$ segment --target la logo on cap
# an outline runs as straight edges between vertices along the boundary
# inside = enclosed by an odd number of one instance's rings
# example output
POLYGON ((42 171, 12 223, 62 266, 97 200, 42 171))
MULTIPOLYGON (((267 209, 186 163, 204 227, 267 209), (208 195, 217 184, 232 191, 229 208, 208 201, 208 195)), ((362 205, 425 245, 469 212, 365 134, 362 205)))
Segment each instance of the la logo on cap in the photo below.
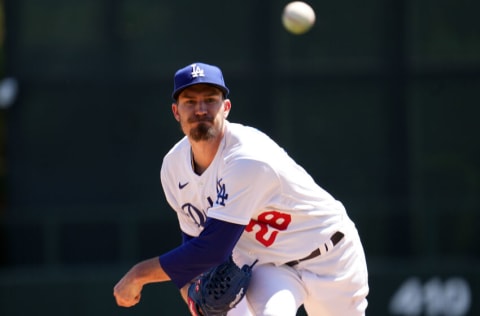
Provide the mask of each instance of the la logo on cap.
POLYGON ((192 68, 192 72, 191 74, 193 78, 201 77, 205 77, 204 70, 200 68, 201 67, 196 64, 192 64, 191 66, 192 68))
POLYGON ((213 85, 220 89, 223 93, 225 97, 229 94, 229 89, 226 87, 221 70, 216 66, 211 65, 199 62, 194 62, 196 63, 191 63, 184 67, 180 69, 175 73, 174 80, 174 89, 172 94, 172 98, 176 101, 181 91, 186 88, 196 84, 208 84, 213 85))

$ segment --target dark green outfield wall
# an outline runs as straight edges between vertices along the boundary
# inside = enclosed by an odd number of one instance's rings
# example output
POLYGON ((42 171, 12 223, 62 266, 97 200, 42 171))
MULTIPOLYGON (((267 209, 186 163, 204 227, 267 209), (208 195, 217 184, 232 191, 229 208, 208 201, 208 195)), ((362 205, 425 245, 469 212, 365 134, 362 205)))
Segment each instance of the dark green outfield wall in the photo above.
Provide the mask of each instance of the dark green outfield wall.
POLYGON ((63 1, 4 0, 6 26, 1 75, 17 78, 20 88, 15 104, 1 112, 2 143, 0 227, 0 315, 188 315, 172 284, 148 285, 140 306, 126 310, 116 307, 112 295, 113 285, 133 262, 165 252, 181 241, 173 212, 167 208, 159 181, 159 171, 164 153, 182 136, 170 111, 173 71, 197 60, 219 65, 223 69, 233 106, 229 120, 255 126, 267 132, 313 175, 316 181, 344 203, 358 227, 365 246, 371 276, 370 315, 480 315, 480 236, 477 230, 480 210, 480 25, 477 20, 480 4, 473 1, 422 0, 416 1, 389 0, 310 2, 317 13, 317 24, 304 36, 289 35, 281 26, 280 13, 287 1, 191 1, 109 0, 63 1))

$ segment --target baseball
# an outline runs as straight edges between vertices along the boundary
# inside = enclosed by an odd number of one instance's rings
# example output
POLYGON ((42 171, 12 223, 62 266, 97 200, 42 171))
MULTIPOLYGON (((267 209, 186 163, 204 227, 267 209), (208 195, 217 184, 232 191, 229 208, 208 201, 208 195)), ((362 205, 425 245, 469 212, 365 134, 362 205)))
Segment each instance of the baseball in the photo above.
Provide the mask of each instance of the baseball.
POLYGON ((283 11, 282 18, 282 22, 284 26, 287 30, 293 34, 299 35, 305 33, 311 29, 315 22, 315 13, 311 6, 304 2, 300 1, 295 1, 287 4, 283 11))

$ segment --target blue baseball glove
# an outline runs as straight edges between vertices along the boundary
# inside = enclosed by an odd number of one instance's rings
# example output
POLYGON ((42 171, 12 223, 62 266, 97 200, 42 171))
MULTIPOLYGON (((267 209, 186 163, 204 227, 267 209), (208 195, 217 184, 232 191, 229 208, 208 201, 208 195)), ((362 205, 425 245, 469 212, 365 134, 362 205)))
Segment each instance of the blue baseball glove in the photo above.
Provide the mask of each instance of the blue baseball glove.
POLYGON ((189 286, 188 293, 188 304, 190 311, 193 316, 224 316, 242 300, 246 293, 252 274, 252 269, 256 262, 256 260, 251 266, 245 265, 240 269, 233 261, 231 256, 227 261, 202 274, 189 286))

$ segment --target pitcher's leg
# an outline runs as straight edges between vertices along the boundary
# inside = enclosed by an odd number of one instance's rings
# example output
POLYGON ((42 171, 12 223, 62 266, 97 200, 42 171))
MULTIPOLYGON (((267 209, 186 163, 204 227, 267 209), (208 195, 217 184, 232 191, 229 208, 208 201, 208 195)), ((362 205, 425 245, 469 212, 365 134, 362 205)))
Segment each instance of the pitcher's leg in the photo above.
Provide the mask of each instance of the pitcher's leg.
POLYGON ((345 233, 345 240, 329 252, 312 261, 304 264, 306 269, 300 272, 303 280, 309 290, 309 295, 305 300, 304 305, 305 309, 309 315, 336 316, 364 316, 368 303, 366 298, 369 292, 368 279, 368 272, 363 248, 356 230, 353 229, 345 233))
POLYGON ((260 265, 254 269, 251 282, 246 296, 249 303, 255 316, 295 316, 299 307, 301 306, 306 295, 305 289, 296 271, 288 266, 260 265))
POLYGON ((250 310, 247 302, 247 298, 245 296, 237 305, 236 307, 231 310, 227 313, 227 316, 255 316, 250 310))

